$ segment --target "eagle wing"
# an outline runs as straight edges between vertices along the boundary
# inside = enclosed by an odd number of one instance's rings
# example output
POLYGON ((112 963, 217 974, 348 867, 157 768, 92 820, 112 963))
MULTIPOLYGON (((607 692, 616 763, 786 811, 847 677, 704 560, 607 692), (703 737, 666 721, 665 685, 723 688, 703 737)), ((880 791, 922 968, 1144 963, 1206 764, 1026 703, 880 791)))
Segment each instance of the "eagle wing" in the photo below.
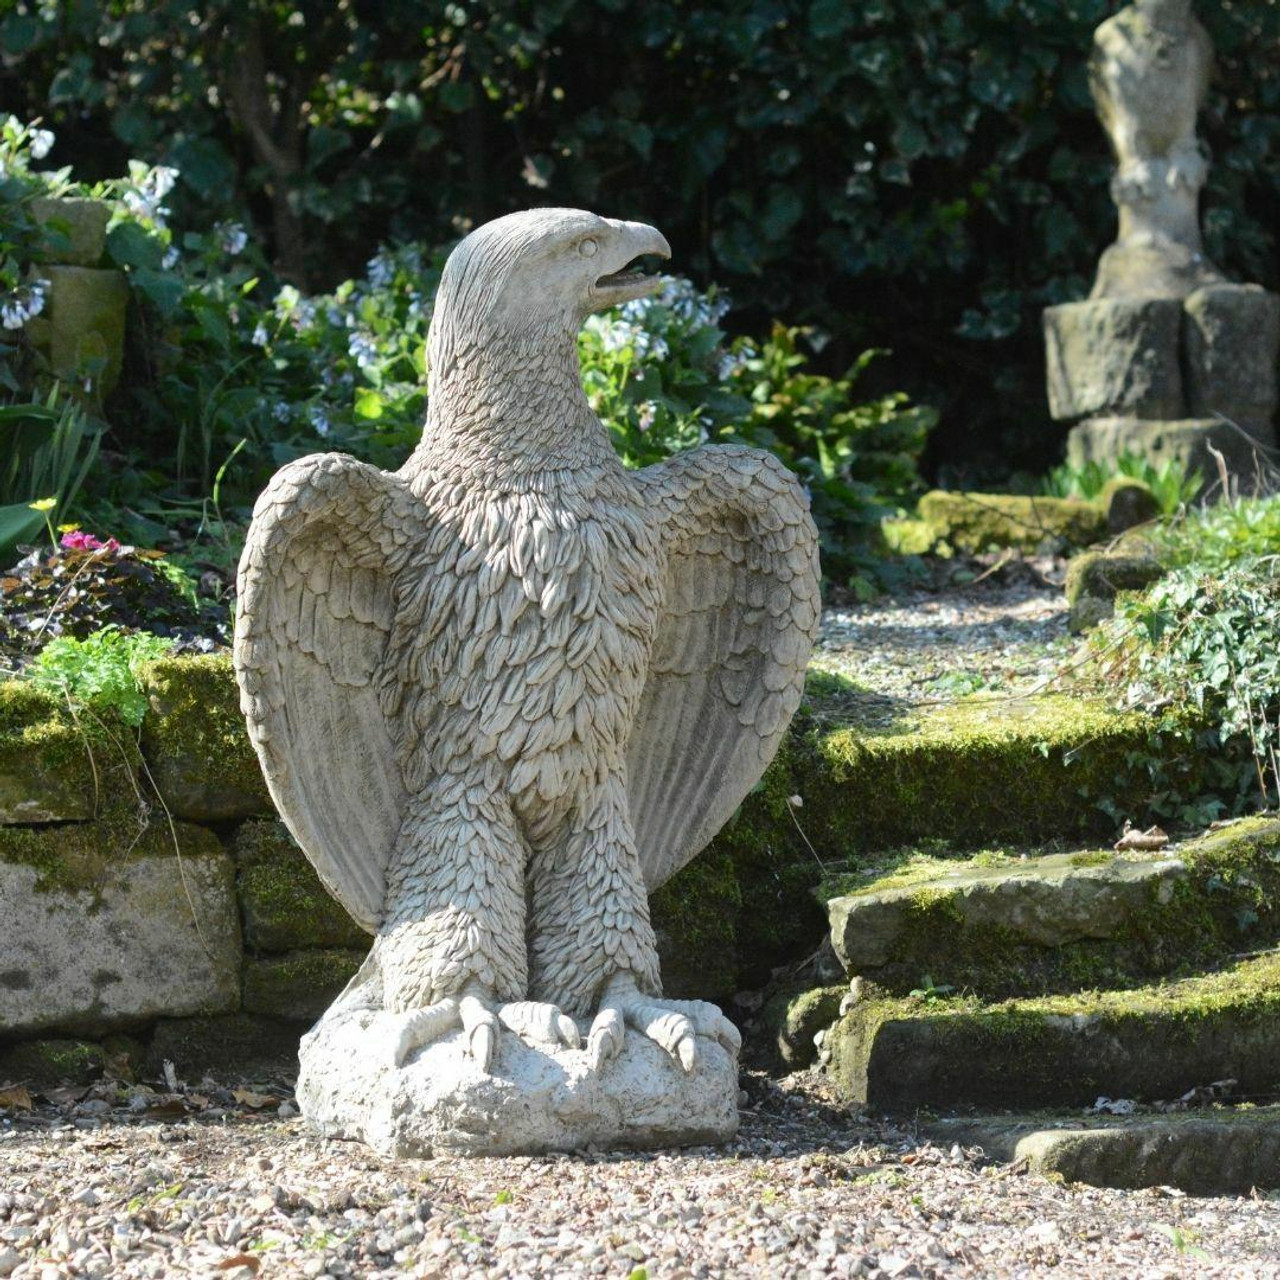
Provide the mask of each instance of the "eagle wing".
POLYGON ((329 889, 363 928, 375 933, 382 916, 386 870, 406 802, 391 726, 380 695, 381 671, 396 612, 395 582, 429 517, 401 479, 342 454, 303 457, 280 470, 259 498, 239 566, 234 655, 243 712, 272 797, 284 821, 329 889))
POLYGON ((647 887, 651 892, 694 857, 711 839, 761 777, 777 749, 798 703, 820 613, 817 537, 804 493, 795 477, 773 455, 738 446, 711 446, 678 456, 636 473, 647 506, 661 525, 667 562, 664 600, 641 702, 627 750, 630 810, 647 887))

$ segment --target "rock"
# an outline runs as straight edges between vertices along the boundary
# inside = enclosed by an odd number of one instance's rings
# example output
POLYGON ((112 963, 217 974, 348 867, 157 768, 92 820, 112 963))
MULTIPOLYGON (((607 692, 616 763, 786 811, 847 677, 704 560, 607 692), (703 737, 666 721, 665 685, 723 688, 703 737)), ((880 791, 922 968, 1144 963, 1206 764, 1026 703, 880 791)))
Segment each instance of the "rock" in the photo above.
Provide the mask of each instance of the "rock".
POLYGON ((162 659, 148 665, 142 676, 151 707, 144 722, 142 741, 152 776, 170 811, 177 817, 200 823, 222 822, 275 813, 239 710, 237 690, 227 654, 162 659))
POLYGON ((907 878, 907 883, 874 885, 859 893, 831 898, 827 903, 833 945, 848 974, 867 974, 893 960, 915 910, 924 899, 932 906, 944 905, 962 929, 1000 929, 1009 939, 1051 948, 1084 938, 1111 938, 1153 902, 1169 903, 1177 883, 1185 877, 1186 865, 1179 857, 1088 857, 1070 853, 989 864, 964 863, 921 879, 907 878))
POLYGON ((1108 534, 1118 534, 1155 519, 1161 515, 1160 504, 1150 487, 1141 481, 1125 476, 1116 476, 1106 482, 1095 501, 1105 514, 1108 534))
POLYGON ((123 272, 78 266, 43 265, 38 273, 50 283, 44 312, 27 322, 26 330, 34 346, 44 354, 55 377, 79 385, 88 374, 92 376, 93 395, 99 402, 109 396, 119 381, 122 366, 126 315, 129 292, 123 272))
POLYGON ((0 1080, 33 1084, 42 1088, 62 1084, 87 1084, 102 1073, 106 1055, 102 1046, 88 1041, 68 1039, 44 1039, 19 1043, 0 1050, 0 1080))
POLYGON ((98 807, 116 796, 133 794, 138 762, 129 736, 114 734, 113 726, 81 718, 78 724, 56 700, 22 681, 0 682, 0 825, 82 821, 93 817, 98 807))
POLYGON ((245 822, 237 831, 231 847, 238 868, 237 889, 242 912, 245 947, 252 952, 276 953, 318 948, 368 949, 371 939, 327 890, 282 822, 260 819, 245 822))
POLYGON ((1280 1107, 1264 1107, 1114 1118, 1083 1119, 1076 1113, 1027 1116, 1000 1115, 943 1119, 922 1125, 922 1134, 941 1145, 979 1146, 990 1159, 1025 1165, 1030 1172, 1088 1185, 1126 1189, 1173 1186, 1193 1196, 1244 1196, 1255 1190, 1280 1188, 1280 1107))
POLYGON ((855 1005, 828 1033, 831 1077, 845 1099, 880 1110, 913 1112, 919 1108, 1085 1106, 1101 1095, 1146 1101, 1175 1098, 1203 1083, 1232 1077, 1242 1095, 1267 1094, 1275 1086, 1275 1065, 1280 1055, 1280 953, 1236 963, 1213 974, 1153 987, 1070 994, 984 1005, 972 998, 872 1000, 855 1005))
POLYGON ((1183 419, 1168 421, 1146 420, 1133 417, 1100 417, 1075 425, 1067 436, 1067 458, 1072 467, 1081 468, 1090 461, 1112 466, 1125 454, 1141 455, 1157 465, 1172 459, 1180 461, 1190 473, 1198 469, 1207 480, 1217 478, 1217 465, 1207 449, 1210 445, 1222 452, 1231 472, 1251 480, 1258 472, 1260 458, 1265 458, 1258 447, 1272 444, 1269 436, 1257 440, 1232 426, 1219 420, 1183 419))
POLYGON ((1179 355, 1182 323, 1182 304, 1173 300, 1130 301, 1107 299, 1065 304, 1046 309, 1044 315, 1050 412, 1055 420, 1070 421, 1097 416, 1127 416, 1144 419, 1175 419, 1183 417, 1184 395, 1179 355))
POLYGON ((919 501, 919 513, 933 531, 936 539, 945 540, 958 550, 977 552, 998 547, 1033 552, 1043 547, 1086 546, 1105 534, 1105 518, 1100 509, 1091 503, 1075 499, 935 490, 925 494, 919 501))
POLYGON ((152 1036, 146 1060, 147 1071, 159 1077, 165 1061, 173 1062, 179 1077, 195 1083, 208 1073, 220 1079, 290 1077, 296 1072, 300 1026, 298 1022, 238 1013, 226 1015, 163 1020, 158 1023, 152 1036))
POLYGON ((737 1059, 718 1042, 699 1036, 696 1068, 688 1074, 655 1043, 628 1029, 621 1056, 593 1072, 583 1049, 532 1047, 510 1031, 501 1034, 491 1074, 481 1071, 465 1051, 462 1032, 452 1032, 422 1049, 401 1068, 392 1064, 389 1014, 331 1012, 302 1039, 297 1096, 305 1121, 324 1136, 363 1140, 388 1157, 417 1157, 435 1154, 504 1155, 599 1148, 652 1148, 728 1141, 737 1130, 737 1059))
POLYGON ((102 258, 106 242, 106 229, 113 210, 108 201, 84 198, 59 197, 34 199, 30 205, 31 215, 37 222, 54 229, 66 238, 66 246, 50 249, 50 260, 59 264, 95 268, 102 258))
POLYGON ((231 863, 210 833, 178 824, 179 857, 175 852, 167 825, 155 824, 139 835, 135 821, 64 827, 44 832, 7 830, 0 841, 0 916, 7 921, 4 956, 0 966, 0 1032, 25 1035, 55 1029, 90 1034, 167 1015, 217 1011, 235 1007, 239 1000, 240 940, 231 863))
POLYGON ((800 991, 782 991, 769 999, 760 1013, 760 1021, 769 1034, 770 1046, 780 1064, 787 1070, 799 1070, 811 1064, 818 1057, 814 1036, 833 1023, 839 1015, 841 1002, 850 993, 847 983, 800 991))
POLYGON ((1280 353, 1280 297, 1256 285, 1219 284, 1199 289, 1185 300, 1184 342, 1186 355, 1188 416, 1194 418, 1227 417, 1252 435, 1269 440, 1277 399, 1276 361, 1280 353))
POLYGON ((343 990, 359 968, 365 957, 365 951, 337 950, 312 950, 258 959, 245 959, 243 971, 243 1008, 246 1013, 308 1023, 314 1022, 343 990))
POLYGON ((1072 559, 1068 566, 1065 588, 1069 606, 1068 627, 1074 633, 1083 632, 1112 615, 1116 596, 1120 591, 1141 591, 1162 577, 1166 569, 1156 558, 1146 554, 1085 552, 1072 559))

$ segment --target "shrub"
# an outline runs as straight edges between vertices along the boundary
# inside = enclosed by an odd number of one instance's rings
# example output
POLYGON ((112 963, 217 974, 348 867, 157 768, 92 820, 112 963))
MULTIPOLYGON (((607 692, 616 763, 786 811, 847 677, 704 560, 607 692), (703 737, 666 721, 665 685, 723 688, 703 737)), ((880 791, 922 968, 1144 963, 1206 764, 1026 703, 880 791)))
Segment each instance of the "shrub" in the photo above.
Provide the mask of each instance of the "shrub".
POLYGON ((143 632, 126 634, 113 626, 108 626, 81 639, 65 636, 52 640, 26 670, 26 676, 38 687, 65 697, 74 705, 116 712, 123 722, 136 727, 142 723, 148 704, 138 677, 143 665, 168 653, 173 647, 173 641, 143 632))

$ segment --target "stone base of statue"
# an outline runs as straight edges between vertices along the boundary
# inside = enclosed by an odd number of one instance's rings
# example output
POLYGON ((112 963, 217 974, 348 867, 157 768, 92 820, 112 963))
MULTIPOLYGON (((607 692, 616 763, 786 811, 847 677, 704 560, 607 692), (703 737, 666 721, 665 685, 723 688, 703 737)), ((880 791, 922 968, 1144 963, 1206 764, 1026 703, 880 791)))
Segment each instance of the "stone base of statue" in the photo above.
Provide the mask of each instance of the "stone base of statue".
POLYGON ((687 1074, 661 1047, 633 1031, 628 1031, 622 1053, 597 1071, 590 1068, 585 1051, 532 1045, 504 1030, 490 1072, 481 1071, 465 1051, 462 1032, 454 1031, 412 1055, 402 1067, 394 1065, 390 1047, 394 1039, 388 1014, 364 1012, 328 1014, 302 1039, 297 1097, 304 1119, 323 1136, 360 1140, 391 1157, 423 1157, 439 1154, 495 1156, 585 1149, 651 1148, 711 1144, 730 1140, 737 1131, 738 1061, 718 1040, 698 1037, 695 1069, 687 1074))
POLYGON ((1056 420, 1075 424, 1068 439, 1071 461, 1113 462, 1125 451, 1158 461, 1172 457, 1213 470, 1206 445, 1220 449, 1233 465, 1245 470, 1275 446, 1273 419, 1277 402, 1276 358, 1280 350, 1280 297, 1256 285, 1209 284, 1181 299, 1099 299, 1047 308, 1044 318, 1050 411, 1056 420))

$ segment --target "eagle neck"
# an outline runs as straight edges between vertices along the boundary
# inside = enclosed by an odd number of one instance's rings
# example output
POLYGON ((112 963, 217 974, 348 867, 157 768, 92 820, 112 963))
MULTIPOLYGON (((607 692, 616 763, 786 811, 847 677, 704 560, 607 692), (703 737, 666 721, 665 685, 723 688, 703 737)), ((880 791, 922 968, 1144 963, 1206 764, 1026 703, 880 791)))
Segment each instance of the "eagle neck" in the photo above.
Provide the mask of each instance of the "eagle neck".
POLYGON ((519 334, 492 333, 483 340, 456 344, 441 369, 431 371, 427 423, 420 449, 426 463, 446 462, 519 471, 555 471, 619 463, 607 434, 587 400, 582 386, 575 334, 544 330, 519 334))

